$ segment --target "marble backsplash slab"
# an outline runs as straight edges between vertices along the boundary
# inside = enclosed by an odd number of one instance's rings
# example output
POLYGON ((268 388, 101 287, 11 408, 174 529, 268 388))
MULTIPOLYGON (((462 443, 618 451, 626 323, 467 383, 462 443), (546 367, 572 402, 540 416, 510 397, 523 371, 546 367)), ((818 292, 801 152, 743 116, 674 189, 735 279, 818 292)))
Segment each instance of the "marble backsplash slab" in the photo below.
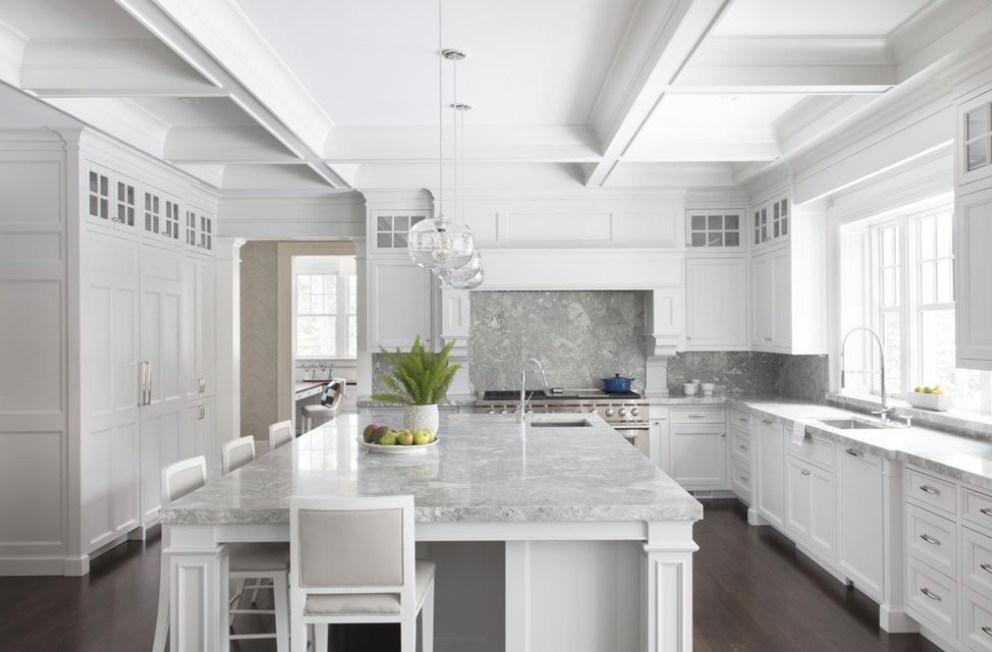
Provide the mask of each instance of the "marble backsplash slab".
MULTIPOLYGON (((600 379, 618 373, 636 378, 635 386, 642 386, 646 367, 644 332, 645 293, 633 291, 522 291, 518 292, 476 292, 472 294, 470 337, 469 341, 470 381, 475 390, 519 388, 522 363, 529 357, 536 357, 542 362, 550 385, 560 387, 601 387, 600 379)), ((541 387, 541 381, 528 369, 528 386, 541 387)))
POLYGON ((828 357, 821 355, 791 355, 757 352, 681 352, 670 360, 668 366, 669 393, 673 396, 682 396, 682 384, 693 379, 715 383, 717 392, 732 396, 754 396, 771 395, 814 402, 823 402, 828 388, 828 357))

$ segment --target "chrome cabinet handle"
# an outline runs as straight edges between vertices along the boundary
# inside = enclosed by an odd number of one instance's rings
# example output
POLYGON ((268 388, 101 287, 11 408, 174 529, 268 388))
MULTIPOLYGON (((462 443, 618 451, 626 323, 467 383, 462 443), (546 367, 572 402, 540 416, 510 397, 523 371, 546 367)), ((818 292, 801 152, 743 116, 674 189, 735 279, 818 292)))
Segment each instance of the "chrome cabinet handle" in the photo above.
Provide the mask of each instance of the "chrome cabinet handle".
POLYGON ((987 635, 988 636, 992 637, 992 627, 990 627, 986 625, 981 627, 981 631, 987 635))
POLYGON ((738 420, 742 423, 747 423, 748 421, 748 419, 739 417, 738 420))
POLYGON ((749 447, 745 445, 740 445, 740 449, 743 451, 747 452, 749 449, 749 447))
POLYGON ((980 564, 981 569, 989 573, 992 573, 992 564, 984 563, 980 564))
POLYGON ((941 491, 938 489, 925 484, 918 486, 920 490, 926 493, 934 495, 940 495, 941 491))
POLYGON ((979 512, 984 515, 992 517, 992 508, 980 508, 979 512))
POLYGON ((933 600, 938 601, 942 601, 942 597, 933 592, 926 587, 924 587, 919 590, 923 595, 933 600))
POLYGON ((932 545, 937 545, 937 546, 941 545, 941 541, 925 533, 921 534, 919 538, 925 542, 932 545))
POLYGON ((851 456, 859 458, 863 456, 864 455, 860 452, 853 449, 848 448, 847 450, 846 448, 846 453, 851 456))
POLYGON ((769 419, 764 419, 763 418, 762 423, 766 425, 770 425, 774 423, 774 421, 769 419))
POLYGON ((139 375, 139 390, 140 398, 137 406, 145 406, 151 404, 152 390, 152 383, 150 361, 138 361, 139 375))
POLYGON ((689 413, 688 418, 693 419, 701 419, 705 418, 705 415, 695 414, 690 414, 689 413))

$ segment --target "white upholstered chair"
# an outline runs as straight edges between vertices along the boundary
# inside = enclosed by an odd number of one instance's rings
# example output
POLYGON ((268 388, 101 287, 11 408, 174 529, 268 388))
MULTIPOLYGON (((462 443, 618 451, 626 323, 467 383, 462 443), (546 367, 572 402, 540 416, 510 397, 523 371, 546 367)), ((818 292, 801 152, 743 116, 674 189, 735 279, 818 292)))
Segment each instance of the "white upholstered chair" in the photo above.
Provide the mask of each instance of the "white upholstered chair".
MULTIPOLYGON (((241 544, 229 544, 229 577, 243 584, 246 579, 271 580, 271 585, 254 587, 273 591, 274 610, 246 610, 232 609, 231 613, 273 614, 275 619, 275 631, 268 633, 241 635, 231 634, 229 638, 233 641, 244 639, 275 638, 278 652, 289 652, 288 585, 289 549, 283 544, 271 543, 245 543, 241 544)), ((177 462, 163 469, 161 486, 163 504, 173 501, 205 485, 207 476, 205 458, 201 456, 177 462)), ((160 579, 159 609, 153 646, 153 652, 164 652, 168 632, 169 616, 169 560, 163 552, 160 579)), ((168 541, 163 540, 163 551, 168 548, 168 541)))
POLYGON ((254 460, 256 456, 254 440, 253 436, 246 436, 228 442, 223 445, 221 453, 222 474, 225 475, 254 460))
POLYGON ((315 427, 314 423, 316 419, 325 422, 334 418, 339 410, 345 394, 346 388, 346 380, 342 378, 333 378, 329 384, 335 386, 336 390, 331 403, 327 406, 319 404, 307 405, 303 407, 304 424, 304 432, 311 430, 315 427))
POLYGON ((417 614, 422 613, 421 644, 423 652, 433 652, 434 563, 415 559, 414 526, 414 503, 412 495, 362 498, 293 497, 290 503, 290 620, 293 652, 306 652, 308 626, 314 626, 316 649, 326 649, 327 625, 350 623, 399 623, 401 628, 401 652, 416 652, 417 614))
POLYGON ((293 432, 292 422, 288 420, 276 423, 270 425, 268 433, 270 451, 274 450, 279 447, 292 441, 294 437, 293 432))

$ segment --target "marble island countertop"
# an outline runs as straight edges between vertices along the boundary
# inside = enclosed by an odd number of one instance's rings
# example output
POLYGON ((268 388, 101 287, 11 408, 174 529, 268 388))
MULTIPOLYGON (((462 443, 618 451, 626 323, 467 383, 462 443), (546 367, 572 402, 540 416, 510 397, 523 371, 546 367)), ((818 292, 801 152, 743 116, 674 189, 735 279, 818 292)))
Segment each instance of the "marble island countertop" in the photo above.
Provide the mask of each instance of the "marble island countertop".
POLYGON ((587 420, 591 426, 538 428, 520 424, 504 415, 455 414, 442 415, 438 446, 420 455, 390 455, 367 451, 358 439, 366 422, 356 415, 343 415, 288 444, 162 508, 161 519, 164 524, 216 524, 287 523, 289 497, 295 495, 370 496, 396 494, 414 494, 417 522, 550 522, 695 521, 702 518, 702 506, 597 416, 560 414, 537 417, 537 421, 587 420))
POLYGON ((921 427, 869 429, 839 429, 823 424, 823 420, 852 418, 876 422, 876 417, 826 405, 779 400, 730 399, 727 406, 781 419, 785 426, 787 438, 796 423, 802 423, 805 428, 830 437, 843 446, 901 461, 987 489, 992 489, 992 442, 921 427))

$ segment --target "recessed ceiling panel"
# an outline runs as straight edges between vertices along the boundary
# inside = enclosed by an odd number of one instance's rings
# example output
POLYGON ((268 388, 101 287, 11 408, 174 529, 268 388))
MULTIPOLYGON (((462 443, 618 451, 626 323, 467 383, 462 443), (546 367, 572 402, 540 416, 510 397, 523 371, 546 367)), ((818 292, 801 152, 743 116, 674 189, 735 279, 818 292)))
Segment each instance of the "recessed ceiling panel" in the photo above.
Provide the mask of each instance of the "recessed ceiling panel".
POLYGON ((112 0, 4 0, 0 5, 0 21, 21 32, 30 39, 38 41, 62 40, 135 39, 152 39, 152 35, 112 0))
POLYGON ((721 36, 883 36, 888 34, 919 10, 934 2, 934 0, 735 0, 715 28, 713 34, 721 36))
POLYGON ((234 102, 226 98, 175 98, 152 97, 148 98, 135 98, 133 102, 172 127, 214 127, 237 126, 253 126, 257 124, 234 102))
MULTIPOLYGON (((636 0, 449 0, 443 4, 443 46, 467 50, 469 57, 458 65, 458 99, 474 106, 465 118, 466 124, 487 125, 585 124, 629 21, 636 0)), ((269 0, 236 0, 253 23, 337 125, 431 125, 437 123, 438 45, 438 20, 436 0, 378 0, 369 3, 350 0, 298 0, 290 5, 269 0)), ((444 84, 451 93, 450 66, 444 84)))

